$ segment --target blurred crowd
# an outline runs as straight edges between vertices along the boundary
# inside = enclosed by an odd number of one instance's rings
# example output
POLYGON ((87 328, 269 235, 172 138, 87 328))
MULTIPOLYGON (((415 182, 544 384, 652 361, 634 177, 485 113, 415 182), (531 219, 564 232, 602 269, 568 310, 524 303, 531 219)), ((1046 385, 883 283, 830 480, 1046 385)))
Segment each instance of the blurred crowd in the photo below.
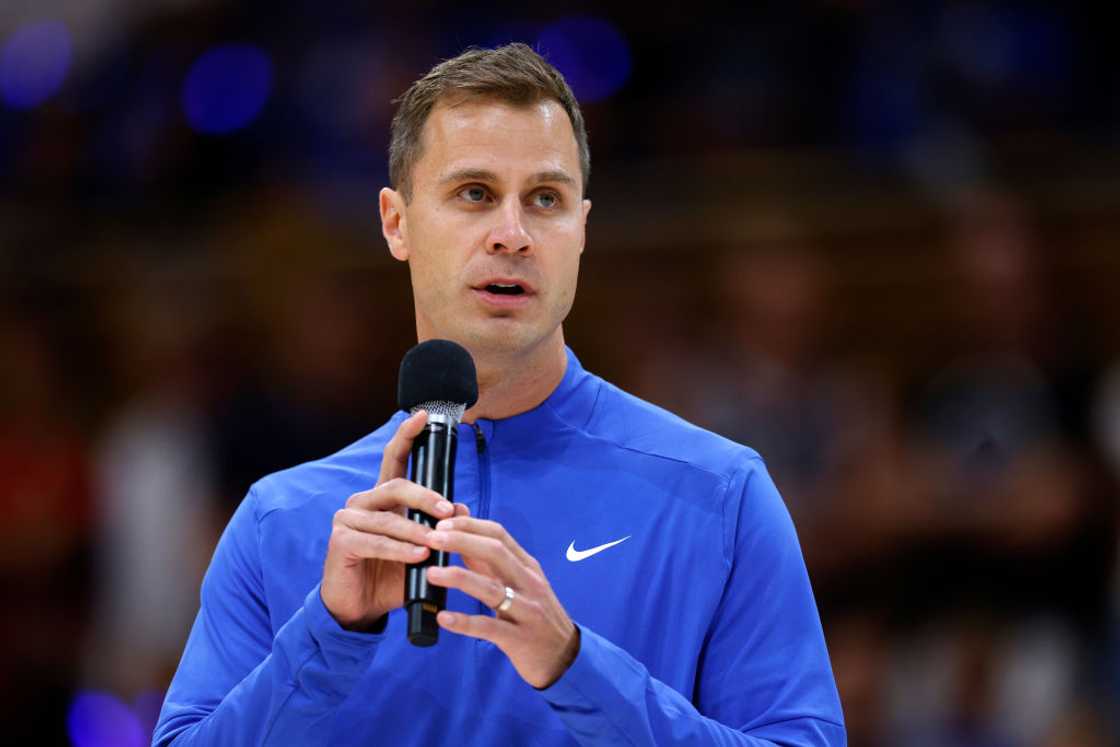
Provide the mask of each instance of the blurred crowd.
POLYGON ((0 570, 6 597, 0 640, 0 720, 13 744, 145 745, 197 607, 199 583, 221 529, 251 483, 268 472, 331 453, 381 424, 393 411, 398 360, 415 340, 406 270, 383 251, 375 216, 392 97, 434 61, 467 45, 586 31, 601 45, 626 40, 612 67, 583 81, 595 166, 589 245, 567 339, 585 366, 644 398, 761 452, 796 522, 820 607, 853 747, 1093 747, 1120 743, 1120 366, 1120 204, 1110 146, 1120 128, 1120 110, 1088 92, 1087 67, 1115 91, 1119 73, 1091 14, 1024 4, 927 3, 903 13, 860 3, 792 4, 789 10, 739 10, 708 18, 670 10, 657 19, 555 22, 548 15, 450 14, 447 27, 429 28, 425 3, 381 24, 356 2, 300 3, 274 15, 252 4, 118 2, 130 26, 114 34, 63 2, 55 9, 73 31, 71 81, 41 105, 12 96, 14 40, 34 11, 0 10, 0 296, 0 570), (208 45, 232 39, 271 50, 272 95, 257 121, 217 134, 180 114, 177 82, 208 45))
POLYGON ((678 349, 658 352, 648 392, 694 420, 762 452, 796 521, 825 621, 852 745, 1109 745, 1117 741, 1116 638, 1117 461, 1115 447, 1116 383, 1094 370, 1048 280, 1047 253, 1022 206, 1004 195, 971 195, 945 226, 944 277, 936 291, 946 297, 948 334, 930 335, 930 346, 945 343, 907 377, 899 378, 897 362, 851 357, 825 339, 831 314, 829 260, 795 234, 779 245, 725 255, 719 264, 720 336, 707 347, 683 337, 678 349))

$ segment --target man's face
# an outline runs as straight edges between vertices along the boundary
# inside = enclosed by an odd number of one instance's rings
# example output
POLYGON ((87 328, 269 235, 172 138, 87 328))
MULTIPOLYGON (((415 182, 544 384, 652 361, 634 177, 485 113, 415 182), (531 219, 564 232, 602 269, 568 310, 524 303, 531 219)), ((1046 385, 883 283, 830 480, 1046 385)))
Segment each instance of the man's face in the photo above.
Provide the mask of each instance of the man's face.
POLYGON ((578 150, 569 118, 558 103, 545 100, 524 108, 481 99, 435 106, 424 127, 421 156, 412 169, 413 199, 406 205, 398 192, 385 189, 381 195, 382 227, 394 258, 409 262, 420 339, 441 338, 456 340, 475 353, 527 353, 543 343, 562 341, 560 326, 573 302, 590 201, 583 200, 578 150))

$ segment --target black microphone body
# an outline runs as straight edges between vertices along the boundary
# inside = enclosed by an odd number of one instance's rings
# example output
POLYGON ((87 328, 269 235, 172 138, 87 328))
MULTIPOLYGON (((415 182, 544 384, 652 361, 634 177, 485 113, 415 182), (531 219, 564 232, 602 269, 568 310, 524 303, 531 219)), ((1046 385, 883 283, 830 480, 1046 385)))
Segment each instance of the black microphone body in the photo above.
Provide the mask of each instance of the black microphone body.
MULTIPOLYGON (((402 360, 398 383, 398 407, 413 413, 421 409, 428 412, 427 424, 414 441, 411 451, 411 480, 442 495, 449 503, 454 501, 453 482, 457 440, 457 428, 464 412, 478 401, 477 375, 473 360, 466 349, 453 341, 434 339, 420 343, 409 351, 402 360)), ((413 645, 430 647, 438 641, 438 626, 435 615, 446 606, 446 588, 428 584, 426 573, 427 566, 448 566, 449 552, 431 551, 426 561, 406 566, 404 600, 407 611, 407 638, 413 645)), ((410 509, 407 513, 409 519, 430 528, 435 527, 436 519, 419 510, 410 509)))
MULTIPOLYGON (((411 480, 438 493, 450 502, 454 500, 454 471, 457 443, 457 427, 438 415, 430 414, 428 423, 413 443, 411 454, 411 480)), ((419 646, 432 646, 438 641, 438 625, 434 616, 446 605, 446 588, 428 584, 425 568, 432 566, 447 567, 450 553, 442 550, 432 550, 427 558, 419 563, 408 565, 406 570, 405 603, 407 610, 407 630, 409 642, 419 646)), ((408 509, 408 518, 433 529, 437 522, 435 518, 417 509, 408 509)))

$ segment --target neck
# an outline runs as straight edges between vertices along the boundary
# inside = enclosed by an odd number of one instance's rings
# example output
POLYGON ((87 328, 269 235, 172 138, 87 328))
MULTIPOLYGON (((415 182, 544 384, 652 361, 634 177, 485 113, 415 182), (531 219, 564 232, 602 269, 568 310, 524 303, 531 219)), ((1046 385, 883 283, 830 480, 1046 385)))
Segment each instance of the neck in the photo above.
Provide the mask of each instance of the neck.
POLYGON ((551 395, 563 378, 567 365, 567 358, 562 333, 558 330, 556 336, 531 351, 512 353, 472 352, 477 369, 479 388, 479 400, 464 414, 463 423, 473 423, 477 418, 492 419, 507 418, 535 408, 551 395))

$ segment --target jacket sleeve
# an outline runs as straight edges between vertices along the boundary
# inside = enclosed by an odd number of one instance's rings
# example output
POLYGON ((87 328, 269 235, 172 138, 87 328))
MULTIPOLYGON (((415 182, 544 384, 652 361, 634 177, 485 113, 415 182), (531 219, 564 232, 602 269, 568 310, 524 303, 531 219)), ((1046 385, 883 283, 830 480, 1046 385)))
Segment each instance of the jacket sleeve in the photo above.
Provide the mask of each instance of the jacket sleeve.
POLYGON ((259 745, 276 743, 309 745, 326 744, 330 734, 326 724, 370 662, 382 636, 342 630, 323 604, 318 583, 307 595, 304 603, 273 636, 269 622, 262 582, 255 493, 251 490, 224 531, 202 584, 201 604, 178 668, 165 699, 153 737, 152 745, 259 745))
POLYGON ((766 745, 843 747, 847 743, 843 719, 818 614, 797 537, 790 516, 761 460, 755 457, 729 483, 725 503, 725 541, 731 568, 703 650, 692 701, 652 676, 640 662, 604 638, 581 626, 581 648, 571 667, 542 695, 581 745, 766 745))

